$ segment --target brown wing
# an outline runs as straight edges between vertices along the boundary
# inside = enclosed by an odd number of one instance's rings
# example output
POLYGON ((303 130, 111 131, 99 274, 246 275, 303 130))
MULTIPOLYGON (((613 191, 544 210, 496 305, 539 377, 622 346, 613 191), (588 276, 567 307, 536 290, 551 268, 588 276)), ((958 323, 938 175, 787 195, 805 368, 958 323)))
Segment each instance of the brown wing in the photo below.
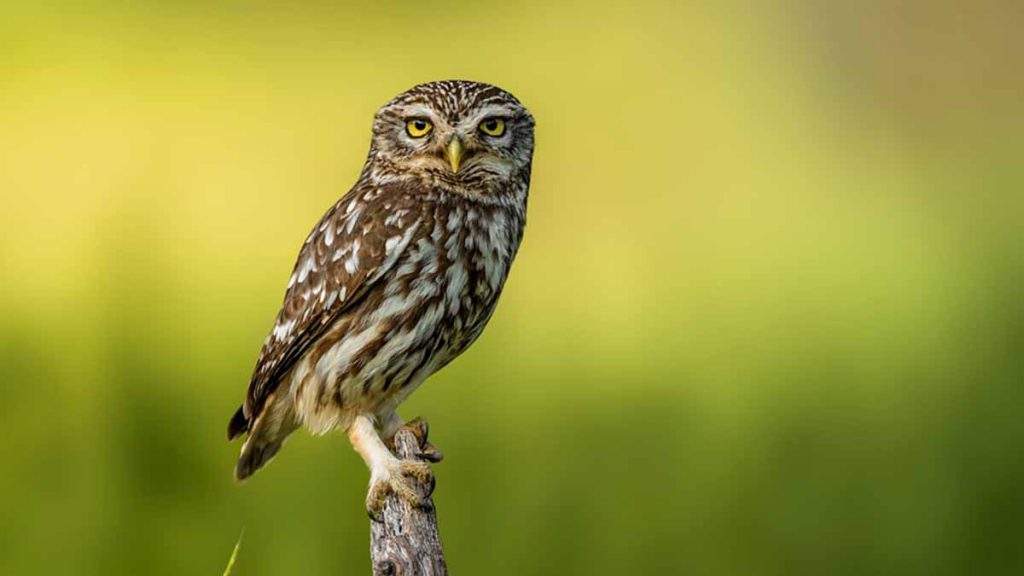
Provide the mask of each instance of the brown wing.
POLYGON ((392 267, 413 236, 420 222, 408 196, 393 190, 367 189, 356 187, 326 213, 305 241, 290 279, 283 303, 272 330, 265 341, 254 370, 245 404, 229 426, 229 438, 246 430, 261 410, 266 399, 316 340, 383 275, 392 267))

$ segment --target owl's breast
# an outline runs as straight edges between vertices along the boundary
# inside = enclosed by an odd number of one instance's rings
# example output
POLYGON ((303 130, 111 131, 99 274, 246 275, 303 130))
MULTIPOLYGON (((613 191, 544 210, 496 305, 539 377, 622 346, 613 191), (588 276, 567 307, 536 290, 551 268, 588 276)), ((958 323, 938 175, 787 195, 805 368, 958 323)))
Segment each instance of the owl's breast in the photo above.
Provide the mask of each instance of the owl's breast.
MULTIPOLYGON (((480 336, 495 308, 518 245, 522 227, 509 222, 509 216, 497 210, 444 206, 420 215, 414 237, 393 267, 348 315, 337 322, 328 339, 308 358, 314 380, 303 386, 301 374, 295 384, 300 397, 308 388, 309 406, 360 406, 367 410, 396 405, 429 376, 461 354, 480 336)), ((318 418, 316 409, 303 410, 315 415, 306 422, 318 418)))
POLYGON ((503 226, 505 216, 489 211, 472 208, 455 207, 449 210, 439 210, 435 213, 434 228, 408 253, 409 269, 416 268, 420 270, 410 289, 421 291, 429 308, 436 311, 438 319, 429 344, 438 369, 448 363, 467 348, 481 333, 493 311, 508 273, 518 241, 493 233, 493 226, 503 226))

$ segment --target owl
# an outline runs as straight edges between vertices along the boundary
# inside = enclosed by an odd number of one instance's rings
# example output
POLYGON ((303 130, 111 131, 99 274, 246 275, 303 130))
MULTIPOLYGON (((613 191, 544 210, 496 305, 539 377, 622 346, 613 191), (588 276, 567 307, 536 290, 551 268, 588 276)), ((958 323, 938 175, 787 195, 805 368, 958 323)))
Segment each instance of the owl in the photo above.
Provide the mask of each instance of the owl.
POLYGON ((403 423, 395 409, 428 378, 466 350, 477 339, 492 316, 523 236, 534 143, 534 118, 514 96, 495 86, 469 81, 439 81, 416 86, 387 102, 374 116, 369 154, 356 184, 322 216, 302 245, 277 318, 260 351, 244 403, 229 422, 229 440, 247 434, 234 473, 239 481, 249 477, 274 457, 290 434, 302 425, 318 436, 339 428, 371 470, 367 506, 373 514, 391 492, 415 504, 420 500, 415 481, 430 481, 430 471, 425 463, 398 459, 387 447, 403 423))

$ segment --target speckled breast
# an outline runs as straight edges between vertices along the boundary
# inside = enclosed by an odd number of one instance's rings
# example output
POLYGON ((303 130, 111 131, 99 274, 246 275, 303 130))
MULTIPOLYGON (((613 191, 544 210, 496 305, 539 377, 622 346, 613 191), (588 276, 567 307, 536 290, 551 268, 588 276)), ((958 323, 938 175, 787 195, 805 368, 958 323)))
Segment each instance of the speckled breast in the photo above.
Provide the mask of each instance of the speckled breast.
POLYGON ((334 345, 339 348, 359 348, 336 379, 328 377, 322 380, 322 399, 333 398, 336 406, 354 404, 378 412, 392 409, 429 376, 466 350, 479 336, 493 313, 521 238, 523 225, 516 218, 515 212, 505 207, 468 205, 461 203, 436 202, 424 205, 416 221, 416 233, 394 268, 380 280, 384 287, 367 298, 353 318, 340 326, 345 332, 334 345))

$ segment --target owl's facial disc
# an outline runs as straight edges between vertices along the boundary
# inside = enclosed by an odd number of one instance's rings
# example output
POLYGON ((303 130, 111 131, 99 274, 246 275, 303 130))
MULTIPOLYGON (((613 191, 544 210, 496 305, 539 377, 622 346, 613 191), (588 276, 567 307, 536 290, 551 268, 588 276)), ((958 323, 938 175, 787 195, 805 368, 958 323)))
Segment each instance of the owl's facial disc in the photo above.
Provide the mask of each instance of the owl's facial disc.
POLYGON ((438 187, 465 195, 478 197, 507 189, 506 184, 529 175, 534 139, 534 122, 529 112, 510 94, 485 84, 456 81, 444 81, 417 86, 396 97, 382 108, 375 118, 370 167, 383 179, 414 179, 433 187, 438 187))

